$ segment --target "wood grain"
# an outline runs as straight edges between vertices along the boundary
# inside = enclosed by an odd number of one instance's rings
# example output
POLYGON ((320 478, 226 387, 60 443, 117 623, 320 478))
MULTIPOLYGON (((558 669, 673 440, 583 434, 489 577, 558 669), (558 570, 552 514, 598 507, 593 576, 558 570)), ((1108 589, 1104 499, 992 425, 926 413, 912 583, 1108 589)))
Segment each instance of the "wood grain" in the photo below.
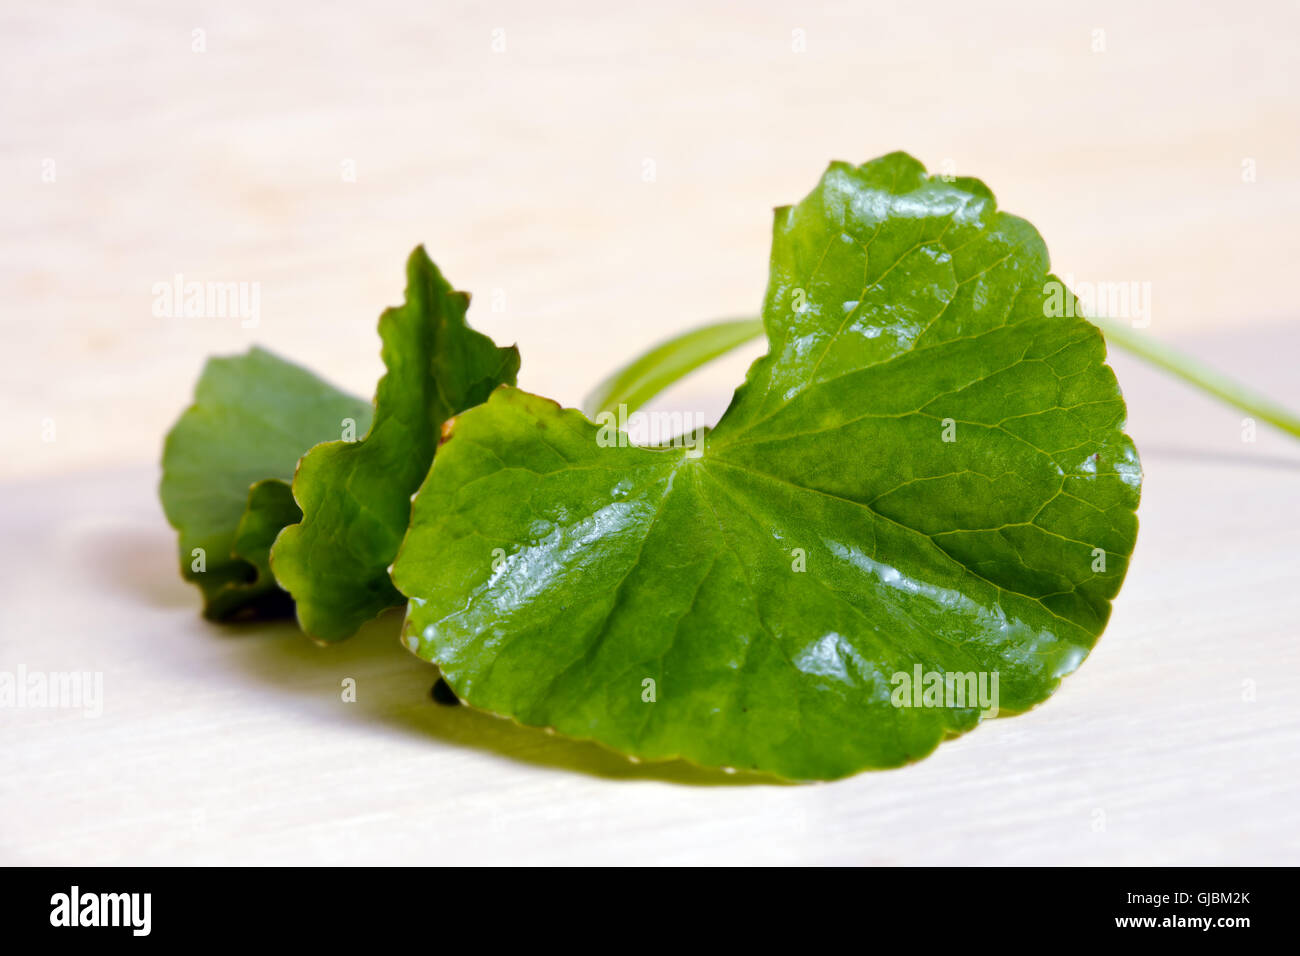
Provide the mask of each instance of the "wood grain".
MULTIPOLYGON (((201 621, 155 497, 157 451, 207 355, 262 343, 366 394, 380 371, 374 319, 399 296, 403 258, 421 240, 459 286, 477 293, 471 320, 524 354, 521 384, 571 404, 626 355, 699 320, 754 311, 764 286, 771 206, 801 197, 831 157, 860 160, 897 148, 981 177, 1046 235, 1057 270, 1081 279, 1150 281, 1156 334, 1298 406, 1293 229, 1300 206, 1300 86, 1291 45, 1300 20, 1295 4, 1093 3, 1086 12, 1017 4, 719 4, 670 0, 621 16, 605 4, 373 5, 81 3, 6 8, 0 15, 0 332, 0 415, 12 438, 0 467, 0 670, 102 672, 104 712, 0 708, 0 861, 25 863, 1300 863, 1299 447, 1265 430, 1243 443, 1240 416, 1121 356, 1116 359, 1146 471, 1138 552, 1109 628, 1090 660, 1035 712, 989 723, 913 767, 817 786, 772 786, 672 765, 652 768, 429 699, 434 672, 397 645, 392 617, 337 648, 316 649, 287 625, 224 629, 201 621), (262 321, 155 318, 151 288, 174 276, 261 283, 262 321)), ((662 406, 717 413, 755 351, 747 351, 674 388, 662 406)))

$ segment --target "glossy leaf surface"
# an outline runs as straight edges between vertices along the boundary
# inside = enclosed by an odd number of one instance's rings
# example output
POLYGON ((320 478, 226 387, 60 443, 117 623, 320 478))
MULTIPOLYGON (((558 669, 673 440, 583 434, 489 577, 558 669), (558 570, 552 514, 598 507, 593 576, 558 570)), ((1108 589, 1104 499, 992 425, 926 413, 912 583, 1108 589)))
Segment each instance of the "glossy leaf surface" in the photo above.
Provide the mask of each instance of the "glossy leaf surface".
POLYGON ((1140 471, 1135 449, 1123 431, 1125 408, 1097 329, 1082 319, 1048 317, 1046 247, 1030 224, 1000 212, 981 182, 927 177, 915 159, 896 153, 858 168, 834 163, 809 198, 776 214, 770 279, 763 315, 770 345, 701 449, 601 447, 608 434, 573 410, 511 388, 459 417, 412 509, 410 530, 394 568, 394 582, 410 599, 405 639, 471 705, 652 760, 680 756, 702 765, 761 770, 796 779, 829 778, 913 761, 979 721, 983 707, 966 675, 998 678, 994 707, 1017 712, 1044 700, 1085 657, 1103 629, 1134 545, 1140 471), (970 687, 972 697, 900 695, 900 674, 970 687))
POLYGON ((421 246, 408 259, 405 304, 385 311, 378 322, 386 374, 378 383, 373 424, 362 440, 324 443, 304 457, 293 480, 293 495, 303 513, 302 521, 283 530, 272 548, 271 559, 276 579, 294 597, 299 623, 306 633, 324 641, 350 636, 359 626, 402 599, 389 580, 388 570, 408 525, 411 496, 425 478, 440 439, 442 424, 451 416, 483 401, 498 384, 515 382, 520 360, 515 347, 500 348, 464 323, 470 296, 452 289, 421 246))

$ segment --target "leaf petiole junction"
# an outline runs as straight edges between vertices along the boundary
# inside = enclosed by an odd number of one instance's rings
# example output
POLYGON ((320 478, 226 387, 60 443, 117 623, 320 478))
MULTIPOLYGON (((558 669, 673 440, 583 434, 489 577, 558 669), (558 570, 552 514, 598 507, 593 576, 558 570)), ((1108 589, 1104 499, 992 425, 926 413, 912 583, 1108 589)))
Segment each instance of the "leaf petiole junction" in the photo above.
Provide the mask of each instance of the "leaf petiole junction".
MULTIPOLYGON (((592 417, 603 411, 616 411, 621 404, 629 412, 635 411, 681 378, 764 334, 761 319, 727 319, 692 329, 658 345, 608 376, 589 394, 583 408, 592 417)), ((1118 321, 1104 318, 1087 319, 1102 331, 1106 341, 1296 438, 1300 438, 1300 415, 1191 357, 1118 321)))

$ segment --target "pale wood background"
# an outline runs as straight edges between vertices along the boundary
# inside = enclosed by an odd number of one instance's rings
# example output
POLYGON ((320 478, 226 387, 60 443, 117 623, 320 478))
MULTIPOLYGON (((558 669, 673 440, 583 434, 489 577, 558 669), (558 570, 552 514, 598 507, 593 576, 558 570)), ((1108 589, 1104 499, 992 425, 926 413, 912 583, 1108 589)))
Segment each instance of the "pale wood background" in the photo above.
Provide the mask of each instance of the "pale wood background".
MULTIPOLYGON (((1138 553, 1109 630, 1093 656, 1043 708, 985 726, 913 767, 817 787, 754 785, 681 767, 634 768, 613 755, 428 701, 432 671, 396 646, 392 619, 339 647, 320 651, 284 625, 232 632, 202 623, 154 496, 160 438, 185 403, 204 356, 262 343, 366 394, 380 371, 373 322, 400 294, 403 257, 421 241, 457 284, 476 293, 475 324, 524 353, 523 385, 571 404, 624 356, 696 321, 755 310, 765 282, 770 207, 800 198, 830 158, 861 160, 897 148, 980 177, 1046 235, 1057 270, 1083 280, 1151 281, 1157 334, 1300 406, 1294 224, 1300 209, 1300 72, 1292 48, 1300 19, 1296 3, 1103 3, 1059 10, 1043 4, 668 3, 616 10, 607 4, 54 3, 0 11, 0 415, 12 439, 0 465, 0 669, 103 671, 106 712, 97 720, 66 711, 0 710, 0 859, 9 862, 802 862, 1103 863, 1300 862, 1300 627, 1297 615, 1300 447, 1262 429, 1255 444, 1241 441, 1241 418, 1121 356, 1116 359, 1147 473, 1138 553), (261 282, 262 323, 153 317, 151 286, 180 272, 190 279, 261 282), (357 678, 359 702, 340 701, 342 678, 357 678)), ((753 349, 674 389, 666 405, 720 411, 753 349)))

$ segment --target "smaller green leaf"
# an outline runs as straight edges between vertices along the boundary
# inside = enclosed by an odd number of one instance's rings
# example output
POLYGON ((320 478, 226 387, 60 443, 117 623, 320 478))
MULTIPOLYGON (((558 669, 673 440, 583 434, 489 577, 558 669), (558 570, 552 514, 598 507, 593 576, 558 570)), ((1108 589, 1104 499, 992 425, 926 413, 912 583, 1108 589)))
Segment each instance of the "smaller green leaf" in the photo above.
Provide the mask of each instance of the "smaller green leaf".
MULTIPOLYGON (((254 565, 257 570, 258 581, 274 581, 270 566, 270 549, 282 529, 301 520, 302 513, 293 498, 290 482, 276 478, 256 482, 251 488, 247 506, 237 528, 234 546, 234 554, 254 565)), ((286 610, 291 609, 292 602, 288 594, 277 586, 274 592, 283 597, 286 610)))
POLYGON ((195 400, 168 433, 164 446, 160 495, 167 519, 180 533, 179 552, 182 576, 200 586, 205 600, 204 615, 216 621, 237 616, 266 616, 286 613, 288 603, 270 575, 262 543, 280 530, 275 521, 294 517, 284 506, 283 490, 263 485, 279 483, 285 490, 300 456, 315 444, 337 436, 350 420, 358 430, 368 427, 373 412, 368 402, 347 394, 300 367, 256 346, 243 355, 209 359, 196 387, 195 400))
POLYGON ((373 426, 361 441, 336 441, 316 447, 301 461, 291 489, 304 517, 281 532, 270 553, 277 582, 293 595, 301 628, 319 640, 337 640, 350 636, 366 621, 404 600, 390 582, 388 570, 408 526, 411 498, 428 472, 447 419, 483 401, 498 384, 515 382, 520 360, 515 347, 499 348, 488 337, 467 327, 465 318, 470 296, 453 289, 420 246, 408 259, 405 305, 385 310, 378 324, 386 373, 378 385, 373 426))

